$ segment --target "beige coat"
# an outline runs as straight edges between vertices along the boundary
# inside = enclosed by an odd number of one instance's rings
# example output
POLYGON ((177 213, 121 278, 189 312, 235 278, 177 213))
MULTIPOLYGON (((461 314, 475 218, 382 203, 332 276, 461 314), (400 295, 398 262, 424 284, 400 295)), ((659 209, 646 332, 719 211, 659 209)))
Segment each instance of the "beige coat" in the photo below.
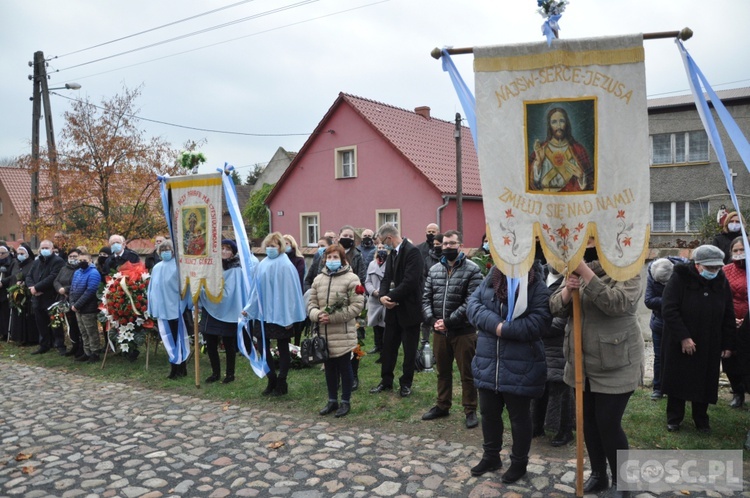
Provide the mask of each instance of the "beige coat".
MULTIPOLYGON (((644 344, 636 313, 642 290, 640 275, 623 282, 615 281, 605 274, 598 263, 589 263, 596 275, 588 284, 583 283, 580 289, 583 361, 584 378, 589 380, 591 392, 616 394, 634 391, 641 383, 643 374, 644 344)), ((564 381, 569 385, 575 385, 574 359, 574 345, 571 318, 566 326, 563 350, 565 355, 564 381)), ((565 306, 562 302, 563 283, 550 299, 550 310, 555 317, 572 317, 572 301, 565 306)))
POLYGON ((319 322, 319 314, 325 311, 326 306, 334 308, 339 308, 329 314, 329 324, 320 326, 320 332, 322 336, 327 338, 329 357, 334 358, 348 354, 357 347, 356 320, 364 306, 364 295, 356 293, 355 289, 360 285, 359 277, 351 271, 350 267, 346 264, 334 274, 330 274, 328 268, 324 267, 322 271, 314 280, 310 289, 310 294, 307 309, 310 320, 315 323, 319 322))

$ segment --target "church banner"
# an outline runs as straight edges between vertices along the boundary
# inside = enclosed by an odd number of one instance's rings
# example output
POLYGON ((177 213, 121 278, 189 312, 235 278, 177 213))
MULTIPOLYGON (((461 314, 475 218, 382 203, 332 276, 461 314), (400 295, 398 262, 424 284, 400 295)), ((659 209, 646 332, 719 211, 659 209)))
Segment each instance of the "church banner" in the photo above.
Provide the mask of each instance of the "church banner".
POLYGON ((533 263, 536 238, 540 241, 546 258, 556 269, 575 268, 581 260, 589 237, 594 237, 602 266, 611 277, 622 281, 640 273, 648 246, 650 227, 649 194, 649 142, 643 45, 641 34, 632 36, 571 40, 554 40, 549 48, 545 42, 516 45, 474 48, 474 60, 479 162, 487 229, 494 261, 507 276, 518 277, 527 272, 533 263))
POLYGON ((183 296, 190 290, 193 302, 197 303, 201 290, 205 290, 206 295, 212 302, 219 302, 222 296, 223 282, 223 272, 221 260, 222 179, 221 173, 172 177, 166 177, 166 184, 169 194, 169 207, 172 227, 176 240, 175 249, 178 260, 181 283, 181 292, 183 296))

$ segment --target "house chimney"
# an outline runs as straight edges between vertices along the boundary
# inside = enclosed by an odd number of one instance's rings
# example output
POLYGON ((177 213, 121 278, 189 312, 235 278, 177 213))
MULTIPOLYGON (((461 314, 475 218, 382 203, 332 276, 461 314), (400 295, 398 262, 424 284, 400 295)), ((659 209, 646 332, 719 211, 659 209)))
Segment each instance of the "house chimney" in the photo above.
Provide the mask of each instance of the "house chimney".
POLYGON ((428 106, 419 106, 421 107, 416 107, 414 110, 415 113, 427 119, 430 119, 430 107, 428 106))

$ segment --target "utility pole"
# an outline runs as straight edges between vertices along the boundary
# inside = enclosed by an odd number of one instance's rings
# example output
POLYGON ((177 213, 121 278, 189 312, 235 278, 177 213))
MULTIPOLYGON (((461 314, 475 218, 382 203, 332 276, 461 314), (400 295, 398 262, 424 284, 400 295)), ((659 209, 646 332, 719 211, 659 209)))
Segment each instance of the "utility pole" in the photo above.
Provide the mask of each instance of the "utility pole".
POLYGON ((31 246, 35 248, 38 247, 38 235, 37 231, 39 204, 39 123, 41 116, 41 88, 40 67, 44 68, 44 60, 43 53, 40 51, 34 54, 34 61, 30 64, 33 68, 33 76, 31 77, 33 84, 33 94, 32 99, 33 103, 32 120, 32 146, 31 200, 30 223, 32 230, 31 246))
POLYGON ((454 135, 456 142, 456 194, 457 230, 463 237, 464 233, 463 228, 462 190, 462 158, 461 135, 461 114, 456 112, 455 121, 455 126, 454 135))
MULTIPOLYGON (((33 66, 33 76, 28 77, 33 81, 32 139, 32 157, 31 204, 30 223, 32 227, 32 247, 38 247, 39 205, 39 153, 41 108, 43 104, 49 164, 49 178, 52 189, 52 194, 55 220, 60 224, 62 219, 62 202, 59 192, 59 172, 49 93, 48 79, 43 51, 36 51, 34 55, 34 60, 28 64, 33 66)), ((80 85, 75 84, 79 89, 80 85)), ((66 84, 66 88, 71 86, 66 84)))

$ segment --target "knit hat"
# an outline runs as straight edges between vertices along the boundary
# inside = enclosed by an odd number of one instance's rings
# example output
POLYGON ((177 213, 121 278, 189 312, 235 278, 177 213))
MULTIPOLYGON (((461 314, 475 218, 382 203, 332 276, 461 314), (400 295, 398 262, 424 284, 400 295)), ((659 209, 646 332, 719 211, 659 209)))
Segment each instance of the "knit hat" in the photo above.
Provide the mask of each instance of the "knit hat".
POLYGON ((724 252, 716 246, 710 245, 702 245, 693 250, 692 256, 695 263, 705 266, 724 266, 724 252))
POLYGON ((223 239, 222 242, 222 246, 226 245, 230 247, 234 255, 238 254, 238 249, 237 245, 235 241, 230 239, 223 239))
POLYGON ((662 284, 666 284, 671 276, 673 271, 674 263, 667 258, 660 258, 651 263, 651 275, 655 281, 662 284))

